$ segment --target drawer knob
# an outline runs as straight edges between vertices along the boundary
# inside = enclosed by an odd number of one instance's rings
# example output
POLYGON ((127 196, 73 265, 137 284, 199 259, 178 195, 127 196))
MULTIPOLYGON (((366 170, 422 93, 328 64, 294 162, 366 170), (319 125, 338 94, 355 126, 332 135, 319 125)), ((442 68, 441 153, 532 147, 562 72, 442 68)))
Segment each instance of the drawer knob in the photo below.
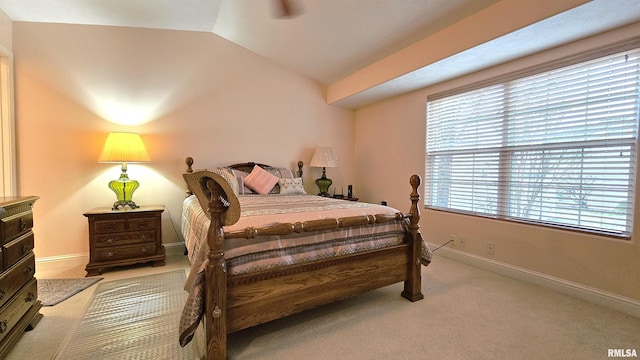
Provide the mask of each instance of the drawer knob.
POLYGON ((33 267, 29 266, 24 269, 24 274, 29 277, 33 276, 35 272, 33 267))
POLYGON ((0 333, 4 333, 7 330, 8 324, 7 320, 2 320, 4 321, 0 322, 0 333))
POLYGON ((143 221, 138 224, 138 228, 146 228, 147 226, 145 221, 143 221))
POLYGON ((4 289, 0 289, 0 301, 6 294, 6 290, 4 289))
POLYGON ((36 296, 31 292, 30 291, 27 295, 26 299, 25 297, 25 302, 31 302, 35 300, 36 296))
POLYGON ((149 250, 148 249, 143 247, 141 250, 142 253, 147 253, 149 250))
POLYGON ((25 254, 29 252, 30 251, 30 247, 27 244, 23 244, 21 250, 22 248, 22 254, 25 254))
POLYGON ((24 219, 20 219, 19 222, 19 229, 22 231, 26 230, 28 226, 23 220, 24 219))
POLYGON ((109 231, 113 231, 115 230, 115 226, 112 224, 110 224, 106 226, 106 230, 109 231))

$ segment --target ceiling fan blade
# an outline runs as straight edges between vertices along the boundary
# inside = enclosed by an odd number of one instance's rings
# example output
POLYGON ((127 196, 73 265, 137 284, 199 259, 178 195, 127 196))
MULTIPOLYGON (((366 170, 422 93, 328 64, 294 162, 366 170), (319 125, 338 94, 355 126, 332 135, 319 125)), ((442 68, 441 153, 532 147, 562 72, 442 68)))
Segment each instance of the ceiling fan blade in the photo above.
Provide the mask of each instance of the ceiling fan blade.
POLYGON ((273 0, 274 2, 275 17, 280 18, 289 18, 294 17, 302 13, 301 4, 296 0, 273 0))

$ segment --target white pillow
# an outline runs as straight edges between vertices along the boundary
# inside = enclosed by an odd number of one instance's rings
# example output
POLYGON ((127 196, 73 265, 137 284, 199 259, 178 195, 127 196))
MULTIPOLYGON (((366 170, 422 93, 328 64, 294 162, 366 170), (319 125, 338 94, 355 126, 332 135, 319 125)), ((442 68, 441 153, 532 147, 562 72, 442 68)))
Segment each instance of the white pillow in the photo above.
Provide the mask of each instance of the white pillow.
POLYGON ((281 178, 277 180, 280 187, 280 194, 285 194, 289 195, 294 194, 306 194, 305 190, 303 185, 302 178, 298 178, 288 179, 281 178))

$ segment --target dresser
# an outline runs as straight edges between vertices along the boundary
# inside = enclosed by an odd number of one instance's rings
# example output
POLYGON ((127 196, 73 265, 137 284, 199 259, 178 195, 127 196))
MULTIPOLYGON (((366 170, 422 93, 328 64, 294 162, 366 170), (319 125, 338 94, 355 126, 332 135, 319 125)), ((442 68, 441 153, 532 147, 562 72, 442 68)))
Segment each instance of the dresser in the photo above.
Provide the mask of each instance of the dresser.
POLYGON ((35 278, 34 235, 32 230, 34 222, 32 208, 39 196, 21 196, 19 197, 0 197, 0 267, 2 271, 0 275, 0 359, 4 358, 26 330, 31 330, 42 317, 40 313, 41 303, 37 298, 37 283, 35 278))
POLYGON ((162 244, 161 215, 165 208, 161 204, 151 206, 144 206, 134 209, 127 208, 114 210, 108 207, 96 208, 83 214, 88 219, 89 233, 90 258, 86 268, 87 276, 100 275, 104 268, 150 262, 155 266, 161 266, 165 264, 165 250, 162 244))

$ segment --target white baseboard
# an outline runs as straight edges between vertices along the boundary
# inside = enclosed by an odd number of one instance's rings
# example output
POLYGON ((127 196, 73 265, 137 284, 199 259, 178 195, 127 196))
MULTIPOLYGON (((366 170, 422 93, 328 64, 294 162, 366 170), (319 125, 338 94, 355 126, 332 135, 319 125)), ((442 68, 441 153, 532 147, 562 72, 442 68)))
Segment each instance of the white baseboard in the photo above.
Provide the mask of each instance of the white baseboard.
MULTIPOLYGON (((36 258, 36 263, 49 263, 62 261, 67 262, 78 261, 87 262, 89 257, 89 253, 81 253, 79 254, 69 254, 57 256, 48 257, 36 258)), ((184 243, 180 242, 176 242, 174 243, 167 243, 163 244, 165 248, 165 253, 173 255, 174 254, 184 254, 185 247, 184 243)))
MULTIPOLYGON (((438 250, 437 255, 441 256, 486 270, 513 278, 518 280, 527 282, 555 290, 561 293, 622 312, 626 314, 640 318, 640 301, 604 291, 537 272, 496 261, 453 249, 443 247, 438 250)), ((437 246, 430 245, 433 249, 437 246)))

